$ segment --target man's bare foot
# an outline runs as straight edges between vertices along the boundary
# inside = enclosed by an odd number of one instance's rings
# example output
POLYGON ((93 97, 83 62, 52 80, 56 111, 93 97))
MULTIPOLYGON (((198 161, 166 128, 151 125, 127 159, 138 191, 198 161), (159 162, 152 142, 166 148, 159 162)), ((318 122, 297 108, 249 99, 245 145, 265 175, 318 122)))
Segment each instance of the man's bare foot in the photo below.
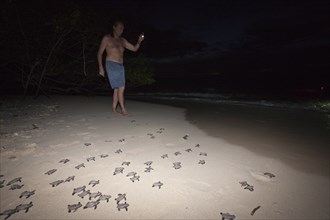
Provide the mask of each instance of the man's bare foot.
POLYGON ((122 111, 121 110, 121 114, 124 116, 127 116, 128 114, 126 111, 126 110, 122 111))
POLYGON ((116 109, 112 109, 112 112, 115 114, 122 114, 120 112, 116 111, 116 109))

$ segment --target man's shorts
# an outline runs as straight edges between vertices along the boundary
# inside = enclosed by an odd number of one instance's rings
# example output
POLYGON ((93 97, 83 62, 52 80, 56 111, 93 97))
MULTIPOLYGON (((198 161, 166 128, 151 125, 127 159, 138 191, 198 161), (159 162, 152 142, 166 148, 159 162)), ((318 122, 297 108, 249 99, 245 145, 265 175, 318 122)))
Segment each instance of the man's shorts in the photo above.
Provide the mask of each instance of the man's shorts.
POLYGON ((125 87, 125 72, 124 65, 120 63, 112 61, 106 61, 106 69, 109 81, 112 88, 113 89, 115 89, 119 87, 125 87))

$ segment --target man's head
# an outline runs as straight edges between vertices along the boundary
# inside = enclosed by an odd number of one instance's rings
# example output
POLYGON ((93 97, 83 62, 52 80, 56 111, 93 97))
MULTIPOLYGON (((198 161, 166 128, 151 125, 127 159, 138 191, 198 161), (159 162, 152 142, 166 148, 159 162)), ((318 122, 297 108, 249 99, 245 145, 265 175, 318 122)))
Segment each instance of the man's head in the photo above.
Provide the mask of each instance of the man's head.
POLYGON ((124 26, 123 22, 119 21, 116 21, 113 26, 113 35, 115 36, 119 36, 117 37, 121 36, 124 30, 124 26))

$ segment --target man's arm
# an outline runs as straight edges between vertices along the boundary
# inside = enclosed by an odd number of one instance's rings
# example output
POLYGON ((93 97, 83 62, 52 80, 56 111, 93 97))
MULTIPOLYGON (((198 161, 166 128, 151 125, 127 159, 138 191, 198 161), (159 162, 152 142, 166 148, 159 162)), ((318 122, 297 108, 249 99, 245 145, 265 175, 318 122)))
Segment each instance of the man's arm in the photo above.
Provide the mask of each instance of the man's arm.
POLYGON ((106 36, 104 36, 100 44, 99 49, 97 54, 97 58, 99 67, 99 74, 103 76, 104 78, 105 73, 104 68, 102 62, 102 56, 107 44, 108 37, 106 36))
POLYGON ((134 52, 138 51, 138 50, 140 47, 140 45, 144 38, 144 36, 142 33, 139 37, 137 44, 133 45, 126 40, 127 39, 122 38, 124 43, 124 46, 125 48, 134 52))

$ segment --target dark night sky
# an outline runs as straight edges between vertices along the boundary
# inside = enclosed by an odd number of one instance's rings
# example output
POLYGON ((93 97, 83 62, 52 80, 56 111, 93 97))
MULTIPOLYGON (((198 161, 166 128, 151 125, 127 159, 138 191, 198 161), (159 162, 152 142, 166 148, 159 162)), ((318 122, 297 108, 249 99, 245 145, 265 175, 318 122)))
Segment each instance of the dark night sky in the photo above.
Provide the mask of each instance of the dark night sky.
MULTIPOLYGON (((184 80, 185 84, 192 83, 192 86, 214 87, 218 86, 235 85, 239 87, 269 87, 273 88, 288 87, 329 87, 328 73, 329 71, 330 33, 329 23, 330 1, 324 0, 115 0, 71 0, 79 5, 83 5, 90 9, 97 11, 109 12, 109 17, 114 13, 125 22, 125 30, 124 35, 130 42, 135 43, 140 32, 145 32, 145 40, 139 52, 145 54, 154 64, 158 78, 177 78, 173 82, 184 80)), ((64 1, 50 1, 51 4, 58 6, 58 11, 63 10, 64 1)), ((110 32, 111 27, 105 17, 104 34, 110 32)), ((134 55, 127 51, 126 55, 134 55)))
POLYGON ((287 0, 269 0, 265 1, 245 0, 238 1, 226 0, 200 0, 178 1, 171 0, 163 1, 134 1, 124 0, 114 4, 123 16, 129 15, 136 21, 146 24, 160 31, 162 35, 156 35, 148 29, 144 30, 146 37, 142 51, 149 55, 161 68, 160 74, 167 75, 201 77, 218 76, 219 80, 236 81, 241 83, 250 82, 256 84, 265 83, 271 86, 286 82, 295 86, 316 86, 328 84, 327 78, 329 69, 328 55, 330 50, 330 36, 329 23, 330 1, 320 0, 301 1, 287 0))

